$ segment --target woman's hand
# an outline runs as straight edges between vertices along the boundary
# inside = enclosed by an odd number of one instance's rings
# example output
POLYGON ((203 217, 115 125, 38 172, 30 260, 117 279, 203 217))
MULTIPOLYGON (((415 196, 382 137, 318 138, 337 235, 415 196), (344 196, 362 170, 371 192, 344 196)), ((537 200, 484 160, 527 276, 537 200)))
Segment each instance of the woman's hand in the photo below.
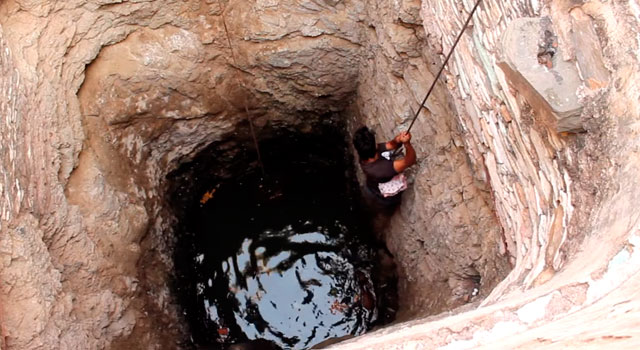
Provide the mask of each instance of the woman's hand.
POLYGON ((397 135, 394 139, 394 140, 396 143, 400 143, 402 144, 410 142, 411 138, 411 134, 408 132, 401 132, 401 133, 397 135))

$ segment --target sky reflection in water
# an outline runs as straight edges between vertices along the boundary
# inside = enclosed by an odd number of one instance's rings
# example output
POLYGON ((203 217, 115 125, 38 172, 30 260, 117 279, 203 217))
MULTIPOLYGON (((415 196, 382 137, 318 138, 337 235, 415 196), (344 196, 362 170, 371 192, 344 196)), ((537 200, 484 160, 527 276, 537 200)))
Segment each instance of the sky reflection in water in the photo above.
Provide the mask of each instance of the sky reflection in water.
MULTIPOLYGON (((203 303, 207 316, 220 330, 228 327, 229 321, 219 314, 216 300, 233 299, 233 320, 248 339, 268 339, 287 349, 302 349, 310 347, 326 339, 364 332, 374 312, 363 307, 361 301, 363 289, 371 290, 370 279, 359 277, 348 258, 353 254, 346 246, 342 233, 335 238, 330 238, 329 230, 317 227, 315 232, 295 233, 290 225, 278 232, 268 230, 254 239, 246 238, 235 256, 229 257, 220 264, 222 274, 218 275, 216 271, 199 281, 199 292, 204 296, 203 303), (212 287, 213 283, 228 283, 228 294, 220 295, 212 287), (278 244, 283 239, 287 240, 286 249, 278 244)), ((195 261, 202 263, 207 257, 198 254, 195 261)), ((338 224, 336 229, 345 230, 338 224)))

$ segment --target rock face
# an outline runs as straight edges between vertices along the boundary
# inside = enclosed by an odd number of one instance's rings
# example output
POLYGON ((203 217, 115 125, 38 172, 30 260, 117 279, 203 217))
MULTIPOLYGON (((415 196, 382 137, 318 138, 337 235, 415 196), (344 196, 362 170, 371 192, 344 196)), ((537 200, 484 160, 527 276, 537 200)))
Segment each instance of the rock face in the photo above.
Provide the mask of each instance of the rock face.
MULTIPOLYGON (((610 5, 597 2, 555 1, 541 9, 536 1, 483 1, 470 34, 459 44, 448 73, 447 87, 451 93, 469 162, 477 179, 489 185, 498 218, 504 234, 503 247, 514 263, 513 269, 482 303, 480 308, 450 317, 440 316, 401 324, 346 343, 336 349, 524 349, 582 347, 604 347, 633 348, 638 342, 638 335, 629 321, 638 311, 633 291, 637 285, 638 266, 633 263, 638 232, 637 214, 624 204, 637 200, 638 148, 636 136, 640 109, 638 102, 638 12, 635 6, 610 5), (517 18, 549 15, 557 28, 560 45, 565 49, 565 59, 576 59, 595 47, 602 47, 605 67, 620 67, 611 73, 611 82, 618 82, 615 88, 600 90, 609 83, 591 85, 587 74, 578 93, 584 105, 580 120, 587 132, 575 135, 557 133, 554 126, 539 122, 538 112, 497 66, 500 39, 508 23, 517 18), (588 21, 598 34, 597 42, 586 47, 576 45, 576 16, 588 21), (618 303, 629 304, 625 314, 615 313, 618 303)), ((447 6, 442 2, 424 2, 421 14, 426 30, 447 48, 455 39, 456 25, 463 22, 466 16, 460 8, 447 6)))
MULTIPOLYGON (((394 216, 385 236, 388 246, 398 262, 400 278, 399 289, 400 299, 406 302, 397 315, 402 319, 441 312, 463 304, 471 295, 474 287, 467 282, 474 276, 481 276, 484 283, 480 293, 485 297, 510 268, 506 255, 500 253, 501 232, 493 212, 490 196, 485 185, 476 179, 468 164, 461 135, 458 130, 450 99, 444 87, 438 85, 412 131, 420 166, 411 170, 412 189, 404 195, 402 210, 394 216)), ((383 2, 367 10, 365 23, 369 29, 366 50, 370 56, 362 67, 355 105, 360 117, 359 122, 373 126, 381 139, 390 139, 399 131, 407 127, 438 69, 441 59, 433 49, 434 37, 425 33, 418 19, 396 20, 405 12, 420 13, 419 3, 407 1, 398 6, 383 2)))
MULTIPOLYGON (((171 269, 172 216, 164 208, 164 175, 211 142, 223 140, 241 142, 248 138, 247 118, 253 122, 260 136, 279 126, 307 131, 328 113, 344 113, 354 128, 363 122, 375 128, 380 138, 390 138, 408 123, 473 4, 447 1, 233 0, 131 2, 82 0, 64 2, 7 0, 0 3, 0 274, 0 349, 178 348, 184 332, 167 283, 171 269)), ((638 201, 640 82, 640 11, 636 3, 554 1, 542 7, 538 1, 484 0, 412 133, 421 162, 410 173, 411 186, 384 235, 399 267, 402 319, 439 313, 470 301, 470 278, 481 277, 482 307, 450 317, 414 320, 338 345, 344 349, 446 348, 563 348, 568 340, 618 348, 640 342, 633 322, 640 312, 634 296, 638 286, 638 213, 630 203, 638 201), (549 16, 562 52, 556 59, 579 66, 580 134, 562 134, 545 120, 535 101, 499 66, 501 38, 508 24, 519 18, 549 16)))

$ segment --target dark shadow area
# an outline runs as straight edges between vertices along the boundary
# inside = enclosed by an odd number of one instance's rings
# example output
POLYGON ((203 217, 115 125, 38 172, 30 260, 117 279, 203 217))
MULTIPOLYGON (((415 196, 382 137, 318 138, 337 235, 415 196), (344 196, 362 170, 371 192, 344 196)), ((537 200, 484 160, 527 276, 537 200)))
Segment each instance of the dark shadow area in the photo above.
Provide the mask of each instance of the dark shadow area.
POLYGON ((168 176, 170 202, 178 221, 175 227, 175 276, 173 287, 191 331, 191 343, 195 348, 226 349, 232 344, 262 339, 256 346, 234 347, 238 349, 306 349, 327 340, 359 335, 377 325, 393 321, 397 307, 395 267, 384 246, 375 241, 370 218, 364 209, 353 167, 353 159, 348 150, 344 126, 332 121, 315 127, 312 133, 302 133, 284 129, 273 129, 259 142, 266 173, 257 166, 255 149, 245 148, 252 143, 229 141, 212 144, 186 164, 168 176))

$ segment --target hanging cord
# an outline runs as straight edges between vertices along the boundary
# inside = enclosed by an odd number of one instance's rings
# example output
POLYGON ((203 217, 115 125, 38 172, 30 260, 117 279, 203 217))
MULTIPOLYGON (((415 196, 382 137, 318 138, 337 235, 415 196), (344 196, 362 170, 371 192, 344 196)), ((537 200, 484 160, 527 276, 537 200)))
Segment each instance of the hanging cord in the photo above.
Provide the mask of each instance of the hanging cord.
MULTIPOLYGON (((244 106, 247 118, 255 149, 256 149, 258 163, 262 173, 263 177, 266 175, 265 171, 258 142, 256 136, 252 119, 248 106, 248 100, 246 96, 245 97, 244 106)), ((237 62, 232 45, 226 23, 225 15, 226 9, 225 7, 221 15, 228 45, 232 58, 234 64, 234 68, 241 70, 237 62)), ((246 87, 242 83, 239 76, 235 76, 239 85, 246 89, 246 87)))
POLYGON ((433 90, 438 80, 445 68, 457 45, 466 29, 472 18, 475 12, 482 0, 478 0, 469 15, 461 30, 454 43, 441 67, 431 85, 427 93, 413 119, 406 132, 410 131, 417 119, 420 113, 433 90))

